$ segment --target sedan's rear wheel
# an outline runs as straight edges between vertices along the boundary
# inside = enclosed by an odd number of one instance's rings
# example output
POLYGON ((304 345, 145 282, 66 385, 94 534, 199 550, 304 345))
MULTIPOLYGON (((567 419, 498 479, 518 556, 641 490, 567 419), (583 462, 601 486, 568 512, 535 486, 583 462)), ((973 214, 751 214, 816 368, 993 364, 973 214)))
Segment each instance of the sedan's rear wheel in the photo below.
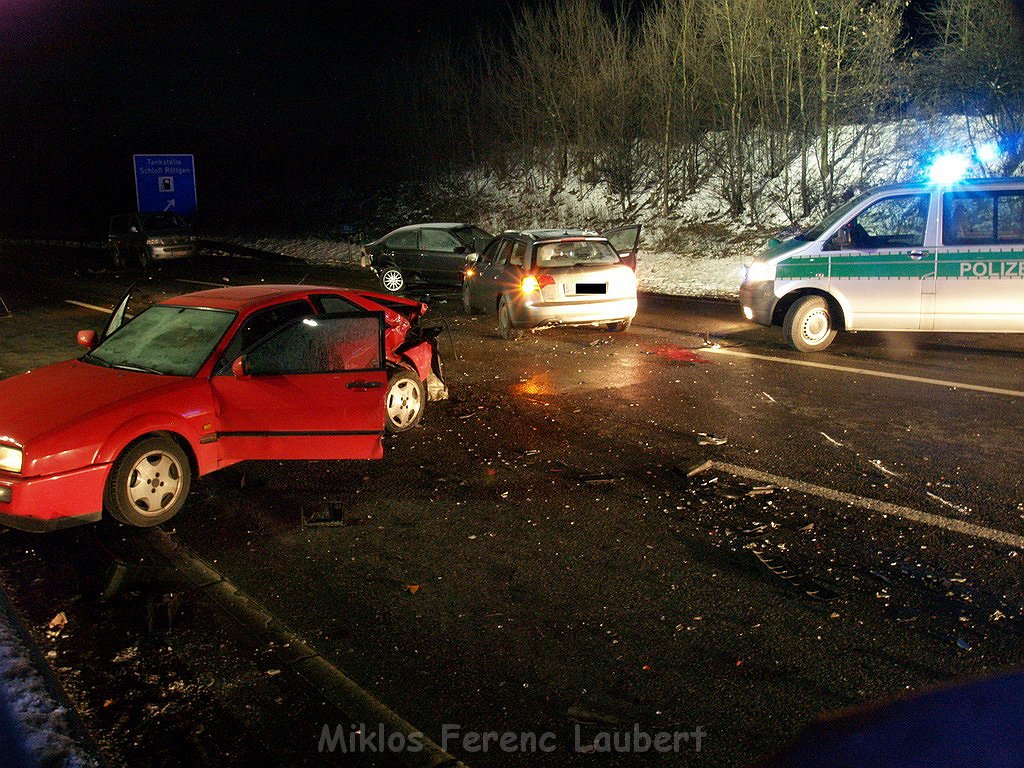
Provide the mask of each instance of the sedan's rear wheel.
POLYGON ((425 387, 417 375, 405 369, 395 372, 389 379, 385 405, 385 428, 387 432, 393 434, 406 431, 416 426, 422 418, 426 398, 425 387))
POLYGON ((400 269, 395 266, 387 266, 380 272, 380 283, 385 290, 390 293, 399 293, 405 288, 406 282, 405 277, 400 269))
POLYGON ((497 322, 499 335, 506 340, 513 340, 518 339, 521 335, 521 331, 513 326, 511 312, 507 298, 502 297, 499 303, 497 315, 497 322))
POLYGON ((786 313, 783 325, 783 331, 786 341, 797 350, 803 352, 812 352, 824 350, 831 344, 837 334, 827 301, 822 296, 810 295, 797 300, 786 313))
POLYGON ((177 443, 167 437, 149 437, 141 440, 128 447, 115 462, 109 476, 103 502, 110 514, 122 523, 138 527, 151 527, 167 521, 181 510, 189 492, 191 480, 191 466, 185 453, 177 443))
POLYGON ((472 304, 469 285, 464 282, 462 293, 462 306, 463 310, 466 315, 473 315, 475 312, 472 304))

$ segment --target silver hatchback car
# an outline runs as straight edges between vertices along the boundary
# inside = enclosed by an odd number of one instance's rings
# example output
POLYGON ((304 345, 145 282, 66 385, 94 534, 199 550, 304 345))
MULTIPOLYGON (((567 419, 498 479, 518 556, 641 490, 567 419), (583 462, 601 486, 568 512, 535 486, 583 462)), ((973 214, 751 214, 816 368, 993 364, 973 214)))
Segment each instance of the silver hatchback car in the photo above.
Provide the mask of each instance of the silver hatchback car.
POLYGON ((476 262, 467 268, 463 288, 463 307, 468 314, 483 312, 495 314, 499 333, 504 339, 514 339, 522 330, 559 325, 603 325, 614 331, 624 331, 629 327, 637 310, 635 267, 640 225, 629 225, 601 233, 582 230, 549 230, 507 231, 490 242, 476 262))

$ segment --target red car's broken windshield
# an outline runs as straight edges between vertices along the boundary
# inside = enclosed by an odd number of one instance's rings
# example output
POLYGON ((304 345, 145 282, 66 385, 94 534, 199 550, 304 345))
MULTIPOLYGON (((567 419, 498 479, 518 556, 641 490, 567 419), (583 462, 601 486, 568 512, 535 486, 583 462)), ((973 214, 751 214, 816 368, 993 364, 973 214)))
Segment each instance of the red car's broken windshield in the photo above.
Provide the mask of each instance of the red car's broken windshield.
POLYGON ((194 376, 235 319, 235 313, 231 311, 157 305, 147 309, 108 337, 94 350, 81 359, 86 362, 99 365, 166 375, 194 376))

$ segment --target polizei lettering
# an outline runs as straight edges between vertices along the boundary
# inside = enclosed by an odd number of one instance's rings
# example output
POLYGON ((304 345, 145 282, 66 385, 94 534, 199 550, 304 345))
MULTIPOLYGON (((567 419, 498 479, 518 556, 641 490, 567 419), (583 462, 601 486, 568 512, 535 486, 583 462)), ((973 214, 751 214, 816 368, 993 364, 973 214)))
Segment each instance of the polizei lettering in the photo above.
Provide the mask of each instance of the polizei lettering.
POLYGON ((1022 269, 1023 261, 974 261, 960 263, 960 277, 1024 277, 1024 269, 1022 269))

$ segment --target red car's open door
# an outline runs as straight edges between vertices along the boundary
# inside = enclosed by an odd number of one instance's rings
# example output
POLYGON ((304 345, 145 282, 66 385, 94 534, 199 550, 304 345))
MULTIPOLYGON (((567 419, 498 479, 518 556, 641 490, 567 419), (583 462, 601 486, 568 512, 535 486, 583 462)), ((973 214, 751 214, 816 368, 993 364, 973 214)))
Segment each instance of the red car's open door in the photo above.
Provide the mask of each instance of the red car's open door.
POLYGON ((368 459, 381 457, 387 379, 383 343, 383 313, 347 313, 306 317, 295 321, 253 346, 226 371, 212 377, 211 386, 219 417, 217 437, 222 465, 249 459, 368 459))

